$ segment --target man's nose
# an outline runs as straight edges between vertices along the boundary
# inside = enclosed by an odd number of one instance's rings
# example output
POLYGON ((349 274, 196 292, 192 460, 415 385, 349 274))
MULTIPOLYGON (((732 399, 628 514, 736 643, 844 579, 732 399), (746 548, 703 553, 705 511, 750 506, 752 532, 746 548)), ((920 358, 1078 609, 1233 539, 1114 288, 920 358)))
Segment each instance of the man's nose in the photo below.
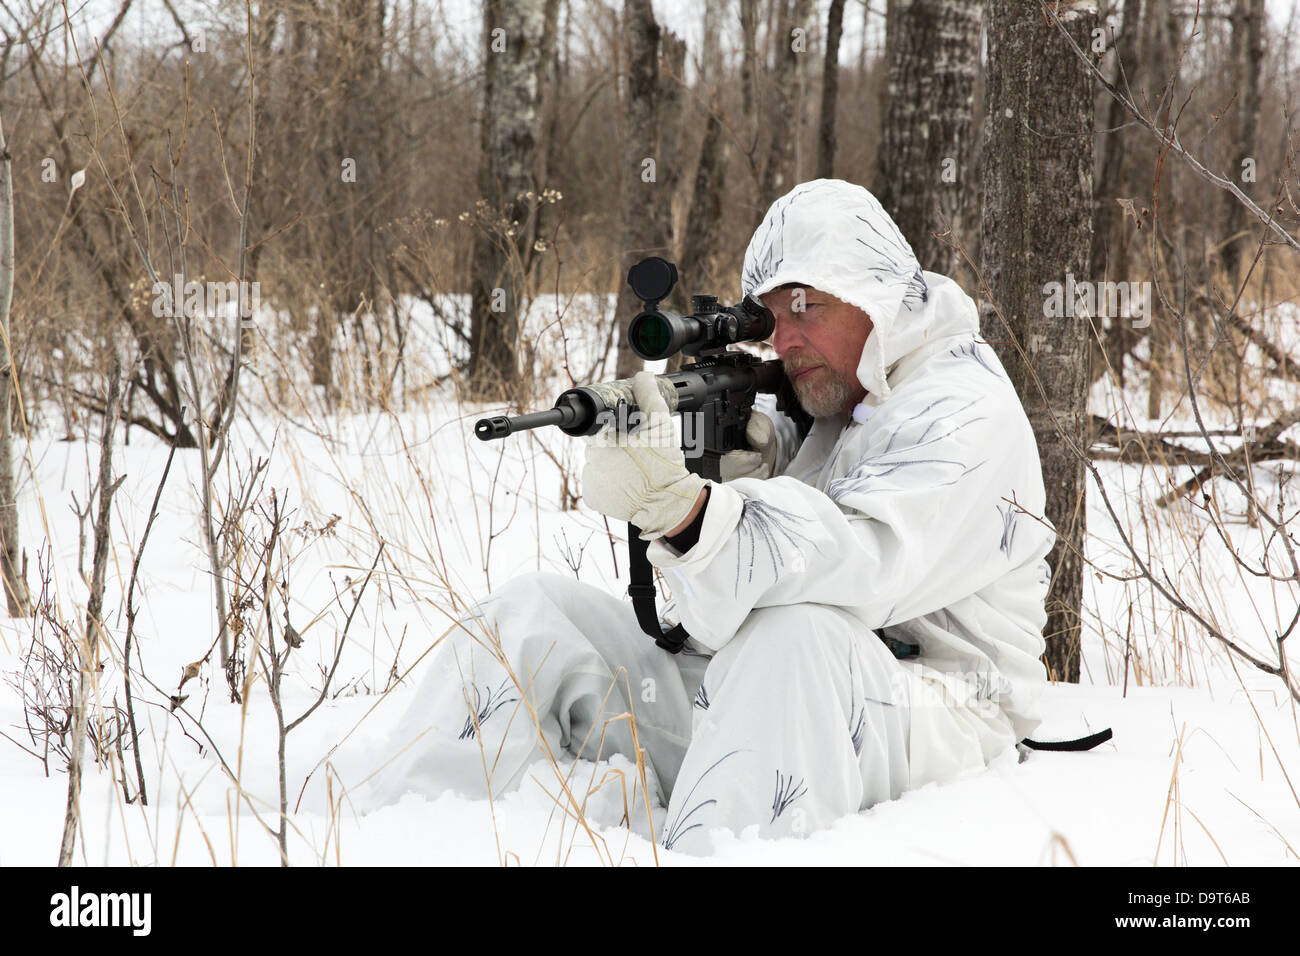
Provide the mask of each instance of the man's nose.
POLYGON ((783 356, 792 348, 797 347, 802 343, 802 337, 797 330, 797 323, 793 322, 789 314, 784 310, 774 311, 776 322, 772 338, 773 346, 779 356, 783 356))

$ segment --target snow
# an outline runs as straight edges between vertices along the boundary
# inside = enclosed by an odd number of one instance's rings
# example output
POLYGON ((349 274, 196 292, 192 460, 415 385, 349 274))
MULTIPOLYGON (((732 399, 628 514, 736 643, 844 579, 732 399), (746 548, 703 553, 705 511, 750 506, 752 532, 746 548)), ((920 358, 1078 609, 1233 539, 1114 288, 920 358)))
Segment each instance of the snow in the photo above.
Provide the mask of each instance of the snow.
MULTIPOLYGON (((626 551, 590 510, 560 511, 562 483, 577 491, 579 445, 557 432, 482 444, 469 435, 475 418, 501 409, 457 404, 427 311, 416 315, 405 398, 387 410, 326 409, 303 385, 300 406, 271 413, 256 399, 240 415, 221 489, 238 482, 256 457, 269 458, 261 502, 273 487, 290 517, 289 618, 305 641, 292 655, 283 693, 287 720, 312 706, 354 600, 358 606, 328 699, 286 740, 290 860, 299 865, 565 864, 664 865, 933 864, 1238 865, 1294 863, 1300 848, 1300 720, 1280 680, 1228 655, 1202 628, 1143 583, 1106 576, 1133 574, 1133 563, 1095 488, 1090 493, 1083 684, 1050 687, 1038 739, 1073 737, 1111 726, 1116 737, 1090 753, 1007 753, 986 770, 911 792, 802 839, 772 841, 718 832, 713 858, 691 859, 653 846, 638 791, 631 829, 618 825, 636 768, 620 755, 602 763, 538 760, 523 788, 489 802, 449 793, 359 814, 346 793, 394 755, 393 727, 414 694, 430 646, 468 604, 514 574, 537 569, 572 575, 617 594, 626 586, 626 551), (382 539, 384 558, 362 590, 382 539), (586 803, 585 825, 566 808, 586 803)), ((276 865, 277 745, 275 716, 262 679, 240 703, 231 703, 220 668, 208 665, 184 688, 186 717, 167 710, 185 665, 203 658, 216 633, 211 582, 198 526, 198 455, 178 450, 140 570, 135 660, 157 689, 133 679, 149 804, 125 802, 118 768, 87 766, 76 860, 88 864, 276 865)), ((1297 587, 1238 572, 1200 502, 1159 509, 1153 499, 1185 472, 1101 462, 1098 471, 1135 547, 1195 610, 1264 660, 1275 660, 1272 638, 1296 613, 1297 587)), ((20 684, 34 633, 32 619, 0 620, 0 727, 14 742, 0 738, 0 865, 51 865, 57 857, 68 780, 56 755, 47 777, 25 729, 20 684)), ((21 474, 20 524, 34 586, 47 562, 59 615, 79 630, 88 591, 78 569, 79 530, 71 499, 85 503, 98 452, 97 438, 61 441, 61 428, 35 432, 21 474)), ((127 475, 115 499, 105 618, 113 647, 98 678, 98 700, 123 706, 120 647, 126 628, 123 592, 168 449, 135 429, 129 445, 114 447, 116 468, 127 475)), ((605 342, 593 317, 609 304, 576 299, 566 303, 566 327, 538 325, 537 353, 558 355, 565 334, 574 375, 581 376, 605 342)), ((1280 542, 1246 523, 1241 496, 1220 480, 1212 489, 1234 546, 1247 561, 1280 554, 1280 542)), ((1144 407, 1139 389, 1128 396, 1093 394, 1093 411, 1144 407)), ((1263 493, 1291 513, 1300 505, 1300 489, 1288 485, 1263 493)), ((569 383, 558 365, 538 383, 538 403, 569 383)), ((1258 470, 1259 481, 1285 470, 1274 462, 1258 470)))

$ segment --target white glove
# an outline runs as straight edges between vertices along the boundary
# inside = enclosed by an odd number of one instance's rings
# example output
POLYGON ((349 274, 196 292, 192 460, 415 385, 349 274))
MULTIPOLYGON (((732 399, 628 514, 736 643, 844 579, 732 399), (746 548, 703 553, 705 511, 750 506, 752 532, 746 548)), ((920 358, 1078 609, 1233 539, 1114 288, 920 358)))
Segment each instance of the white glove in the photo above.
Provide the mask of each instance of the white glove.
POLYGON ((727 482, 740 478, 751 478, 766 479, 772 477, 778 450, 778 440, 772 420, 762 412, 752 409, 746 428, 746 438, 752 450, 735 450, 725 453, 720 460, 720 472, 722 481, 727 482))
POLYGON ((642 530, 642 540, 654 540, 681 523, 692 509, 707 481, 687 471, 669 410, 657 387, 653 373, 643 371, 636 374, 633 381, 633 395, 644 424, 631 435, 622 435, 609 426, 587 440, 586 462, 581 479, 584 500, 595 510, 612 518, 630 522, 642 530))

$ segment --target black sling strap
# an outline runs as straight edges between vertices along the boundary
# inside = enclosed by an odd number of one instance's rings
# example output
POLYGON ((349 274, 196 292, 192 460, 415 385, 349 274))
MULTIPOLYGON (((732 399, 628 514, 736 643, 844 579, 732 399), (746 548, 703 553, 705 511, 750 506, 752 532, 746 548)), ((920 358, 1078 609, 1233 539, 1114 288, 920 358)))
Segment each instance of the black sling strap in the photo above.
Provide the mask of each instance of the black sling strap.
POLYGON ((646 634, 654 636, 656 645, 674 654, 679 653, 689 636, 685 628, 680 624, 666 630, 661 626, 656 608, 657 589, 654 583, 652 566, 648 558, 649 542, 642 540, 639 527, 628 523, 629 569, 630 584, 628 590, 639 625, 646 634))
POLYGON ((1112 739, 1113 733, 1110 727, 1096 733, 1072 740, 1056 741, 1037 741, 1027 738, 1021 741, 1023 745, 1033 750, 1042 751, 1077 752, 1090 750, 1107 741, 1112 739))

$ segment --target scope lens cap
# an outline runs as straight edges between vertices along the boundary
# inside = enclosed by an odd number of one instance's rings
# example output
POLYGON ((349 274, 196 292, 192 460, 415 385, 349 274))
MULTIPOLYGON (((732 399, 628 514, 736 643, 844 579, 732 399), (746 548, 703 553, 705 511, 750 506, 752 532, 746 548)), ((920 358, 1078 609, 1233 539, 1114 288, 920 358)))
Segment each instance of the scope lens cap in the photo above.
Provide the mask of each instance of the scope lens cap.
POLYGON ((650 257, 640 261, 629 269, 627 280, 635 295, 644 302, 657 302, 665 298, 670 293, 678 278, 676 265, 660 257, 650 257))

